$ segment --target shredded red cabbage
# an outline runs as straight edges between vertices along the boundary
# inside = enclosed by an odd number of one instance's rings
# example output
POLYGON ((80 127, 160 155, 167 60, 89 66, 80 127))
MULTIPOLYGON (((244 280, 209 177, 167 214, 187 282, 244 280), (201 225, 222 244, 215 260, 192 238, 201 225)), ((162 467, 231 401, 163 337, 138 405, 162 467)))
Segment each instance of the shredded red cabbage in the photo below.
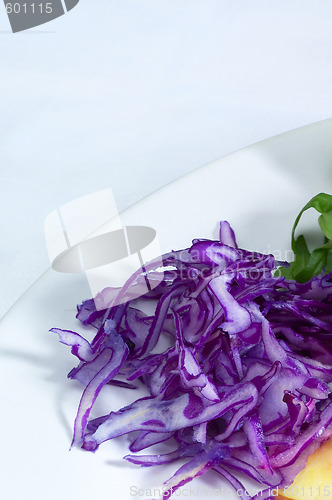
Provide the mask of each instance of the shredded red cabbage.
POLYGON ((127 461, 146 467, 169 463, 181 458, 188 459, 164 485, 164 500, 186 483, 212 469, 232 484, 236 490, 245 489, 236 476, 241 472, 266 487, 260 498, 271 498, 267 488, 287 487, 304 466, 308 456, 332 434, 332 313, 332 273, 326 275, 322 273, 303 284, 277 275, 274 271, 281 265, 271 256, 238 248, 232 228, 225 220, 220 226, 220 241, 194 240, 191 247, 163 255, 163 269, 158 268, 160 260, 149 263, 146 267, 150 282, 163 272, 163 279, 154 289, 139 299, 125 301, 133 288, 138 289, 146 276, 136 272, 121 290, 122 302, 112 308, 113 289, 105 289, 97 297, 98 311, 92 299, 83 302, 78 308, 77 318, 84 324, 95 328, 97 332, 91 343, 77 333, 56 328, 52 329, 79 359, 79 364, 67 376, 81 382, 85 386, 76 417, 72 444, 93 452, 104 441, 130 433, 130 453, 124 457, 127 461), (135 382, 145 384, 149 394, 116 411, 91 420, 90 413, 98 395, 107 383, 135 390, 135 382), (173 439, 177 444, 173 451, 163 455, 137 454, 155 444, 173 439), (144 305, 156 304, 154 314, 144 313, 144 305), (160 352, 160 338, 168 338, 168 346, 160 352))

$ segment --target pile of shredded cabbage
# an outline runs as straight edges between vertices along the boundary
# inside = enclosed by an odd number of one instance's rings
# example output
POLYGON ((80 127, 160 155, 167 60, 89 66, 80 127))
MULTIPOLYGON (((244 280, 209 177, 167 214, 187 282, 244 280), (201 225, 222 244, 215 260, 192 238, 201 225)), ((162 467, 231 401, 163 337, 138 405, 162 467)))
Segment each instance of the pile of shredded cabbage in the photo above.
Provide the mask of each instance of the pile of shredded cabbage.
POLYGON ((271 499, 270 488, 289 486, 305 464, 307 457, 332 434, 332 393, 329 385, 332 381, 332 273, 321 272, 303 284, 274 272, 281 265, 274 257, 238 248, 232 228, 227 222, 220 222, 220 241, 194 240, 190 248, 163 255, 163 268, 158 268, 160 260, 148 264, 144 273, 135 273, 120 292, 124 300, 144 282, 146 272, 151 280, 163 280, 144 297, 109 306, 112 290, 106 288, 98 297, 98 311, 92 298, 78 306, 77 319, 97 330, 91 343, 77 333, 56 328, 52 329, 79 359, 79 364, 67 376, 82 383, 84 387, 74 426, 73 445, 93 452, 106 441, 128 433, 130 453, 123 458, 144 467, 163 465, 181 459, 186 461, 163 486, 163 500, 168 499, 180 487, 211 469, 225 478, 236 490, 245 489, 237 478, 240 472, 260 483, 264 491, 251 498, 271 499), (98 395, 107 384, 135 390, 136 384, 145 384, 148 395, 119 410, 109 407, 110 414, 91 419, 90 414, 98 395), (150 446, 168 440, 175 445, 170 453, 154 455, 146 451, 150 446), (155 303, 155 313, 148 315, 144 310, 144 303, 155 303), (169 341, 161 353, 159 341, 164 336, 169 341))

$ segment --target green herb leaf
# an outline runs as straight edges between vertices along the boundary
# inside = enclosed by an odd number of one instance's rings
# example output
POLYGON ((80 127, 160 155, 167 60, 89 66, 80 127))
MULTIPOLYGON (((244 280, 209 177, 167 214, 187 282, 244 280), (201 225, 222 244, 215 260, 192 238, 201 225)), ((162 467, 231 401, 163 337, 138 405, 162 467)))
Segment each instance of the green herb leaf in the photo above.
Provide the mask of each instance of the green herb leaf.
POLYGON ((292 230, 291 239, 291 243, 295 258, 293 262, 291 262, 289 267, 282 267, 278 270, 281 275, 295 280, 302 283, 308 281, 314 276, 318 274, 323 270, 326 272, 332 271, 332 196, 325 193, 320 193, 315 196, 305 205, 296 218, 292 230), (318 223, 325 238, 325 243, 321 246, 313 250, 310 255, 304 236, 302 234, 295 240, 295 231, 302 215, 308 208, 313 208, 321 214, 318 219, 318 223))
POLYGON ((322 213, 322 214, 318 219, 319 224, 322 231, 326 237, 330 240, 332 240, 332 212, 330 211, 331 212, 322 213))

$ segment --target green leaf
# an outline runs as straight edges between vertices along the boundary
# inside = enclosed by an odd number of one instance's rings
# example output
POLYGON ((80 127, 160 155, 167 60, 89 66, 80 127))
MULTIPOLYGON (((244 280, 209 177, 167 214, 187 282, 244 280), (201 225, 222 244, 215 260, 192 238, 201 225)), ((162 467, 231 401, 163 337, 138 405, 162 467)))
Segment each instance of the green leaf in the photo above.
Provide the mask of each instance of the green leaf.
POLYGON ((324 193, 320 193, 316 195, 307 203, 308 204, 304 207, 303 211, 307 210, 309 208, 314 208, 320 213, 324 213, 332 211, 332 195, 331 195, 324 193))
POLYGON ((293 274, 294 278, 299 282, 303 283, 310 280, 313 276, 319 274, 322 270, 326 263, 328 251, 322 248, 317 248, 311 253, 309 261, 306 266, 305 266, 296 273, 293 274))
POLYGON ((332 240, 332 211, 328 212, 326 212, 322 213, 318 219, 319 224, 322 231, 326 237, 330 240, 332 240))
POLYGON ((280 274, 287 278, 295 279, 299 282, 304 282, 308 281, 314 276, 320 273, 324 269, 326 273, 332 271, 332 196, 325 193, 320 193, 315 196, 305 205, 296 218, 292 229, 291 240, 292 249, 294 253, 294 261, 290 263, 290 268, 283 267, 279 268, 280 274), (321 214, 317 220, 325 238, 325 244, 313 250, 310 255, 304 236, 302 234, 295 240, 295 231, 302 215, 308 208, 314 208, 321 214))
POLYGON ((310 200, 303 208, 298 215, 294 223, 292 231, 292 248, 295 254, 295 231, 301 217, 304 212, 310 208, 315 208, 318 212, 322 214, 332 212, 332 196, 324 193, 319 193, 310 200))
POLYGON ((294 248, 295 260, 292 269, 293 274, 296 274, 300 272, 307 264, 310 258, 310 253, 307 247, 307 245, 305 239, 303 235, 300 235, 295 241, 294 248))

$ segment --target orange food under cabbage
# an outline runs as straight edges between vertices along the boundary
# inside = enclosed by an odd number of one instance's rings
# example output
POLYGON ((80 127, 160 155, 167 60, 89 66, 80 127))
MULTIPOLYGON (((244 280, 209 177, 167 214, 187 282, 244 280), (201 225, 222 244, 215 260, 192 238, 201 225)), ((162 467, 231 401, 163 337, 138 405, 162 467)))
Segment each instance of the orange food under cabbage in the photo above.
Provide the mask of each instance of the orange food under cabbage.
POLYGON ((279 494, 278 498, 281 500, 287 498, 294 500, 321 500, 331 498, 332 500, 332 437, 326 441, 318 448, 314 452, 308 459, 305 468, 299 472, 294 481, 289 487, 283 490, 279 490, 279 494))

